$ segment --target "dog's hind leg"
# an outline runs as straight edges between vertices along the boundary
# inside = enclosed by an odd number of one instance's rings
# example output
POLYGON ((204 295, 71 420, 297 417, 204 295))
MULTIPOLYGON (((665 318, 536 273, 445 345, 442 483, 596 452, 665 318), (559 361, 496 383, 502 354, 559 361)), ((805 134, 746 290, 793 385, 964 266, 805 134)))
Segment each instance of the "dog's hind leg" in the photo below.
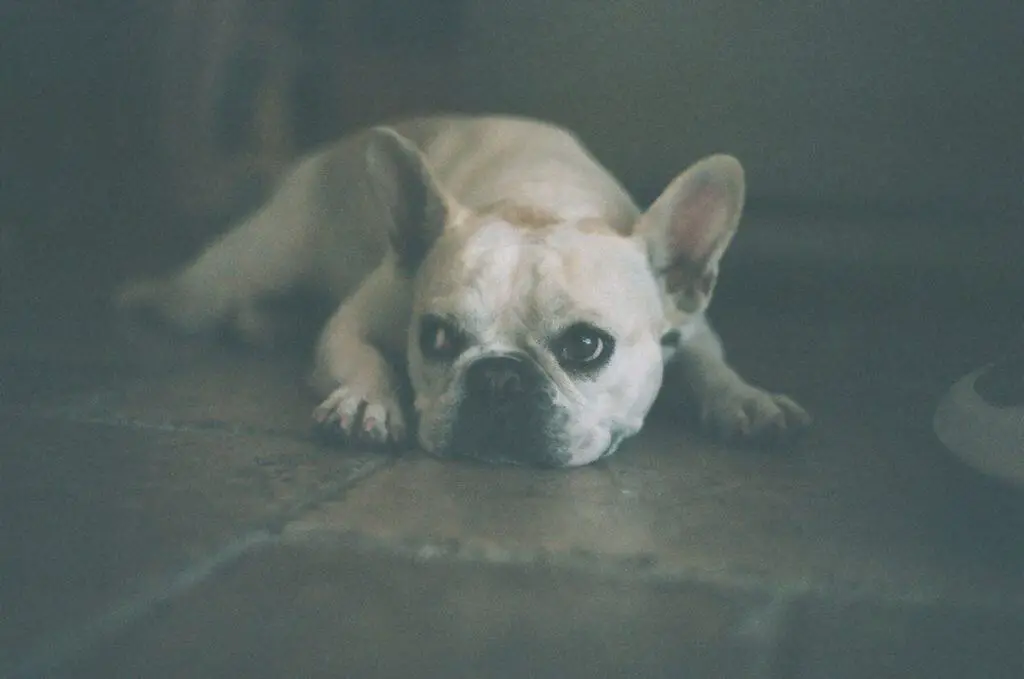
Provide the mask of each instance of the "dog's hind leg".
POLYGON ((167 277, 141 281, 130 284, 120 291, 117 301, 123 307, 148 311, 185 333, 201 333, 226 326, 251 342, 262 343, 268 339, 272 327, 260 309, 260 301, 289 291, 305 283, 313 275, 318 264, 317 244, 318 216, 314 201, 322 180, 318 159, 313 158, 298 166, 285 180, 265 205, 210 245, 197 257, 183 268, 167 277))

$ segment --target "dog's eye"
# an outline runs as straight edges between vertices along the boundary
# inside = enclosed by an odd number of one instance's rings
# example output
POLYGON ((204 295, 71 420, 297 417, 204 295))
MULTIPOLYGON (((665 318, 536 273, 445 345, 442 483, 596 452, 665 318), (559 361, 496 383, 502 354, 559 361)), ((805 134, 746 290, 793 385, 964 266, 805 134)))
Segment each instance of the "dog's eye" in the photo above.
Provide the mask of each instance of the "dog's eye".
POLYGON ((610 358, 614 350, 614 339, 606 332, 588 324, 578 323, 570 327, 557 338, 553 347, 556 356, 561 365, 570 371, 588 371, 595 370, 603 366, 610 358))
POLYGON ((451 360, 458 356, 465 349, 466 341, 465 335, 451 322, 437 316, 429 315, 420 320, 419 343, 420 349, 425 358, 432 360, 451 360))

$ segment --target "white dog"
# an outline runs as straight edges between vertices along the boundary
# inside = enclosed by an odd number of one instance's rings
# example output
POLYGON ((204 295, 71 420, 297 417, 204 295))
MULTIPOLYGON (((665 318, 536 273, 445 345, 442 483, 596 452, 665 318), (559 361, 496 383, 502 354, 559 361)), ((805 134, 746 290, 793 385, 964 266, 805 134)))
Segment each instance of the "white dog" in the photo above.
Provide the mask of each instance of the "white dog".
POLYGON ((183 330, 201 331, 226 323, 255 340, 268 328, 258 304, 265 297, 305 285, 327 292, 340 302, 319 340, 312 382, 325 399, 313 414, 316 421, 354 443, 404 443, 414 429, 420 445, 431 453, 546 466, 581 466, 613 453, 623 439, 638 432, 660 388, 664 369, 679 370, 704 426, 731 438, 777 438, 807 426, 810 417, 791 399, 750 386, 727 365, 718 340, 703 316, 715 286, 719 261, 736 231, 744 199, 744 175, 736 159, 721 155, 704 159, 676 178, 644 214, 620 185, 566 130, 522 117, 453 117, 419 118, 355 133, 299 162, 265 205, 170 278, 130 285, 120 296, 125 305, 149 307, 183 330))

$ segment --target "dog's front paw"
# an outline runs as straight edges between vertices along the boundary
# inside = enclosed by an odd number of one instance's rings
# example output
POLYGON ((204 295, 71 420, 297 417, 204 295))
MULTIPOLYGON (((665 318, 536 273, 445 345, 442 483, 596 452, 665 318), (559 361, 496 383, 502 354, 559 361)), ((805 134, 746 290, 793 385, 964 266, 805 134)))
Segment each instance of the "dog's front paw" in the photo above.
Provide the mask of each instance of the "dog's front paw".
POLYGON ((699 408, 700 423, 704 429, 723 439, 733 441, 751 441, 759 443, 773 443, 791 438, 803 431, 811 424, 812 418, 801 406, 785 395, 771 393, 743 383, 706 394, 699 408))
POLYGON ((312 417, 322 432, 340 436, 344 441, 353 444, 385 445, 403 443, 406 437, 406 426, 401 406, 396 398, 385 395, 379 391, 355 388, 344 385, 337 387, 315 410, 312 417))

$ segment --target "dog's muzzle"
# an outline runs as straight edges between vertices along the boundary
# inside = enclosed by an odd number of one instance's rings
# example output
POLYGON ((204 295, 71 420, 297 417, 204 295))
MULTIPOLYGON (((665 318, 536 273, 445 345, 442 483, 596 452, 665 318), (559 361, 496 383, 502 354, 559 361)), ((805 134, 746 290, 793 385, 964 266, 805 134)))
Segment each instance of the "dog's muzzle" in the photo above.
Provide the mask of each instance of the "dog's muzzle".
POLYGON ((561 466, 564 462, 557 437, 559 416, 547 378, 530 357, 518 354, 503 354, 480 357, 468 367, 464 376, 463 395, 454 424, 450 448, 454 455, 501 463, 547 466, 561 466))

